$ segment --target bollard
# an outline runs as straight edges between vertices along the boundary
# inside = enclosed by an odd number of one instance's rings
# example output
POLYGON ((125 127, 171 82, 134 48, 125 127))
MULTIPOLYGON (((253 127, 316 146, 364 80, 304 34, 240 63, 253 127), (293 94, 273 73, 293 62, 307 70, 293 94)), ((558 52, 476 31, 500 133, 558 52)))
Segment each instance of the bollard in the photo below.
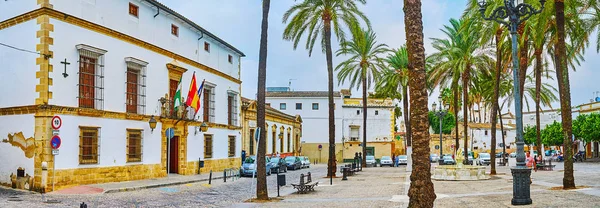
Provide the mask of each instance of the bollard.
POLYGON ((227 179, 226 174, 226 170, 223 171, 224 176, 223 179, 225 183, 226 181, 226 177, 227 179))
POLYGON ((343 170, 343 178, 342 179, 343 181, 348 180, 347 177, 347 175, 348 167, 344 167, 343 170))
POLYGON ((42 169, 41 186, 41 192, 44 193, 45 193, 47 183, 48 175, 48 167, 47 162, 42 162, 42 169))
POLYGON ((87 203, 86 205, 83 201, 80 205, 80 208, 87 208, 87 203))
POLYGON ((210 170, 209 177, 209 186, 211 184, 212 176, 212 170, 210 170))

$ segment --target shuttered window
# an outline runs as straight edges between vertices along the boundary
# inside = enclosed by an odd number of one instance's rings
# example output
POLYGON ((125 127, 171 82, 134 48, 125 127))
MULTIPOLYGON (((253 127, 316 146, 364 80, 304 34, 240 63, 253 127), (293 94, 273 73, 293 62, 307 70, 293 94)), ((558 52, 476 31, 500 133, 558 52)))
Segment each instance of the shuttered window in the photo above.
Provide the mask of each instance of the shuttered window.
POLYGON ((170 79, 169 82, 169 92, 170 100, 168 101, 169 105, 169 114, 172 118, 176 113, 174 111, 174 102, 175 94, 177 90, 178 84, 178 80, 170 79))
POLYGON ((236 148, 236 136, 228 136, 228 144, 229 142, 228 149, 228 155, 229 157, 233 157, 235 156, 236 148))
POLYGON ((205 134, 204 149, 204 158, 208 158, 206 159, 212 158, 213 154, 213 146, 212 135, 205 134))
POLYGON ((203 91, 203 103, 202 101, 203 109, 203 121, 211 123, 214 123, 215 115, 214 113, 215 109, 215 99, 214 101, 215 93, 215 88, 212 86, 205 86, 203 91))
POLYGON ((98 151, 99 145, 99 128, 95 127, 80 127, 80 137, 79 164, 97 164, 99 155, 98 151))
POLYGON ((137 5, 130 3, 129 4, 129 14, 135 17, 138 17, 139 7, 137 5))
POLYGON ((350 140, 353 141, 358 141, 359 139, 359 127, 357 126, 351 126, 350 129, 350 140))
POLYGON ((126 112, 129 113, 141 114, 145 114, 146 88, 146 66, 135 62, 141 62, 139 61, 134 62, 132 58, 126 58, 127 67, 126 74, 126 90, 125 94, 126 98, 126 112))
POLYGON ((288 129, 287 138, 287 152, 291 152, 290 147, 291 149, 291 136, 289 132, 289 131, 288 129))
POLYGON ((141 162, 142 160, 142 130, 138 130, 128 129, 127 132, 127 162, 141 162))
POLYGON ((237 126, 238 116, 238 103, 237 98, 238 96, 237 92, 232 91, 228 91, 228 125, 237 126))
POLYGON ((254 136, 255 138, 255 131, 254 129, 250 129, 249 142, 249 151, 250 155, 254 155, 255 148, 254 146, 255 140, 254 136))
POLYGON ((106 51, 89 46, 80 44, 76 46, 79 53, 79 59, 78 63, 79 67, 78 76, 79 76, 78 89, 79 90, 78 99, 79 107, 86 108, 103 109, 104 85, 103 86, 104 80, 104 54, 106 51))

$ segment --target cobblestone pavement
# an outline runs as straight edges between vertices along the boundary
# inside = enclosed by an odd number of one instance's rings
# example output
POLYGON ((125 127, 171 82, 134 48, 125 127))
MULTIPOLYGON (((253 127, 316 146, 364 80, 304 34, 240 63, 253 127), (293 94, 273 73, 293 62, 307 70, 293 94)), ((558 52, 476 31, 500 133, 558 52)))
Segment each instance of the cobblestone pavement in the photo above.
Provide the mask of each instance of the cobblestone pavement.
MULTIPOLYGON (((408 199, 405 195, 405 188, 407 184, 405 168, 402 166, 398 168, 382 167, 367 168, 353 176, 349 177, 347 181, 341 181, 341 178, 334 179, 334 183, 331 187, 327 179, 324 184, 322 180, 314 191, 307 194, 293 194, 283 197, 283 201, 269 203, 257 204, 242 204, 248 207, 346 207, 393 207, 404 206, 408 199)), ((236 205, 240 207, 243 205, 236 205)))
MULTIPOLYGON (((242 178, 235 181, 228 180, 225 184, 222 180, 213 180, 211 186, 204 182, 165 187, 141 190, 137 191, 101 194, 83 195, 46 194, 45 198, 60 201, 60 203, 54 204, 43 203, 41 194, 36 194, 29 192, 17 191, 0 187, 0 207, 79 207, 80 202, 85 202, 90 208, 94 207, 225 207, 240 203, 254 196, 255 189, 251 188, 252 178, 242 178)), ((315 179, 322 179, 326 174, 326 165, 314 165, 309 169, 305 169, 293 171, 289 170, 286 174, 287 186, 281 187, 280 194, 289 194, 293 192, 292 187, 288 184, 297 182, 301 173, 305 174, 310 171, 315 179)), ((268 182, 269 196, 277 197, 276 175, 268 176, 268 182)))

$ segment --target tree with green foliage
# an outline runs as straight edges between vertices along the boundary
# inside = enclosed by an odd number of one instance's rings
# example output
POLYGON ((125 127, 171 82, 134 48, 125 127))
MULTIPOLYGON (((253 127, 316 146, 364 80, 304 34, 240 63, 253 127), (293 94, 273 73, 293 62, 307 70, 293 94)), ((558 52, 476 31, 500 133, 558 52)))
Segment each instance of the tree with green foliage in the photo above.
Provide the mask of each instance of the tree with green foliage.
POLYGON ((283 33, 283 39, 288 40, 293 42, 293 48, 296 49, 300 41, 306 36, 306 48, 311 56, 315 42, 320 42, 322 51, 326 56, 327 66, 328 88, 329 149, 328 170, 327 176, 334 176, 336 172, 335 151, 335 120, 333 90, 334 81, 333 68, 332 31, 340 42, 345 40, 345 36, 344 27, 350 28, 360 24, 359 20, 363 20, 370 29, 370 23, 365 14, 358 9, 358 4, 366 4, 366 0, 305 0, 295 4, 283 14, 283 23, 287 24, 283 33))
POLYGON ((524 141, 526 145, 532 145, 537 144, 536 139, 537 141, 536 126, 527 125, 523 130, 523 135, 524 141))
POLYGON ((585 142, 585 148, 590 143, 596 141, 600 141, 600 113, 593 113, 591 114, 582 114, 577 117, 573 122, 573 133, 576 139, 580 140, 585 142))
MULTIPOLYGON (((443 124, 442 129, 443 134, 451 134, 452 130, 456 125, 454 114, 450 112, 448 112, 444 117, 442 121, 443 124)), ((429 111, 428 117, 429 119, 429 123, 435 134, 439 134, 439 130, 440 124, 439 119, 440 118, 435 115, 435 112, 429 111)))
POLYGON ((549 125, 548 125, 541 131, 542 135, 542 143, 545 145, 552 146, 556 146, 563 145, 563 140, 564 136, 563 133, 563 129, 561 123, 554 121, 555 122, 549 125))

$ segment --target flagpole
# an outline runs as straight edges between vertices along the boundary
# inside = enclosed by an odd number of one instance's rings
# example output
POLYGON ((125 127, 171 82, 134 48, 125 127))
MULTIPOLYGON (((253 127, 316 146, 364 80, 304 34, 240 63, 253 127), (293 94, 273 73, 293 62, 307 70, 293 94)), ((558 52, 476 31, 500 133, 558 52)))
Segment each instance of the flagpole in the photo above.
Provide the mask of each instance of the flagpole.
MULTIPOLYGON (((204 90, 204 86, 203 88, 205 81, 205 79, 203 79, 203 81, 201 85, 201 87, 198 91, 198 95, 199 99, 201 99, 202 93, 199 91, 203 90, 202 91, 204 90)), ((199 105, 197 110, 196 110, 194 115, 193 118, 196 118, 197 112, 199 111, 200 105, 199 105)))

